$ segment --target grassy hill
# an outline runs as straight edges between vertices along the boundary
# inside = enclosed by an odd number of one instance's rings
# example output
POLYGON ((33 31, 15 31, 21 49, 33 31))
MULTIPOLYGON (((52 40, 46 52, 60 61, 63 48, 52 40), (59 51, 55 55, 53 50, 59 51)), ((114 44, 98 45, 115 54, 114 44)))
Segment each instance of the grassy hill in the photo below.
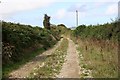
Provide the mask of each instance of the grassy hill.
POLYGON ((90 26, 82 25, 78 26, 75 30, 72 31, 72 37, 71 37, 74 41, 75 42, 79 45, 78 50, 80 51, 80 55, 82 54, 84 58, 84 60, 79 62, 82 62, 84 68, 90 69, 94 78, 117 78, 118 76, 118 71, 119 57, 118 59, 119 53, 118 48, 120 40, 120 27, 119 29, 120 22, 111 22, 113 23, 108 23, 100 25, 88 25, 90 26))
POLYGON ((2 24, 2 60, 3 72, 3 76, 5 76, 11 71, 17 68, 21 65, 25 63, 34 57, 39 54, 56 44, 60 39, 61 34, 58 28, 58 26, 53 27, 52 26, 50 30, 48 30, 43 28, 37 27, 33 27, 29 25, 27 25, 16 23, 7 22, 3 21, 2 24))

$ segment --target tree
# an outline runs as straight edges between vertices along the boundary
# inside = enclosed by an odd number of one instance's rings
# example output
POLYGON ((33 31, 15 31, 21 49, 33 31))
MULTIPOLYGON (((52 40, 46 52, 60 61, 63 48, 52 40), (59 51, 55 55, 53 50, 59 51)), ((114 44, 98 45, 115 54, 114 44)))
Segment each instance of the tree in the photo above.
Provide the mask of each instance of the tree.
POLYGON ((44 28, 49 29, 50 29, 50 16, 46 16, 48 15, 46 14, 45 13, 43 22, 44 28))

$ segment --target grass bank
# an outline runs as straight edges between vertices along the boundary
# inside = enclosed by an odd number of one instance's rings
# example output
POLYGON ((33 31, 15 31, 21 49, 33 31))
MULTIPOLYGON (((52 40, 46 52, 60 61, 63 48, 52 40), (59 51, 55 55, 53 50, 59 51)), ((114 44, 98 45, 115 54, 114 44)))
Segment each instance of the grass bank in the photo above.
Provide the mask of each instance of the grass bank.
POLYGON ((100 47, 101 45, 103 46, 103 43, 96 43, 95 41, 91 41, 83 40, 85 41, 81 40, 78 40, 79 49, 78 47, 78 49, 83 57, 83 60, 81 61, 83 65, 83 68, 90 70, 92 72, 92 76, 95 78, 118 78, 118 61, 117 46, 111 45, 107 45, 107 43, 105 43, 104 47, 100 47))
POLYGON ((2 75, 3 77, 7 77, 10 72, 18 68, 22 65, 24 64, 33 58, 37 55, 50 48, 57 43, 60 38, 60 34, 58 30, 57 29, 56 30, 57 26, 53 29, 49 30, 43 28, 37 27, 39 26, 33 27, 29 25, 21 24, 17 23, 5 22, 3 20, 2 25, 2 69, 3 67, 2 71, 2 75))
POLYGON ((32 53, 27 54, 29 53, 24 53, 24 55, 22 59, 21 60, 21 61, 11 64, 9 64, 5 66, 2 68, 2 72, 3 78, 8 77, 8 74, 14 70, 18 69, 19 67, 25 64, 30 60, 34 58, 36 56, 40 54, 46 50, 43 48, 39 48, 37 49, 36 50, 31 52, 32 53))

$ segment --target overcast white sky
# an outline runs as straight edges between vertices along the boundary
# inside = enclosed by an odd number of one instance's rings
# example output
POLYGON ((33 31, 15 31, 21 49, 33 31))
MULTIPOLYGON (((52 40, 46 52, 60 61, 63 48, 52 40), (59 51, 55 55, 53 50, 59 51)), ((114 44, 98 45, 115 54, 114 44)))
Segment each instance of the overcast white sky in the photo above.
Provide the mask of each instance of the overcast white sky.
POLYGON ((79 25, 84 24, 88 24, 86 25, 93 24, 102 24, 107 22, 111 22, 111 18, 114 19, 118 16, 118 2, 119 0, 84 0, 85 1, 81 0, 59 0, 61 1, 55 0, 0 0, 1 1, 0 6, 0 18, 1 20, 19 23, 27 24, 35 26, 39 26, 42 27, 43 25, 43 20, 44 14, 49 14, 47 15, 51 16, 51 21, 49 21, 53 24, 58 24, 62 23, 69 27, 72 27, 76 25, 75 9, 79 11, 79 25))

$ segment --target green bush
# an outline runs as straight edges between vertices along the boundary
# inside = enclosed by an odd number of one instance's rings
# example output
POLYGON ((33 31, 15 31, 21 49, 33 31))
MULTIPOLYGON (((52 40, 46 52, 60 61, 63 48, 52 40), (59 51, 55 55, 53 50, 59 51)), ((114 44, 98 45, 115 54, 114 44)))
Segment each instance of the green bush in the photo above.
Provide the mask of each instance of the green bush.
POLYGON ((78 37, 80 37, 82 39, 91 38, 92 39, 96 38, 95 39, 110 40, 114 40, 114 41, 118 40, 119 37, 118 37, 120 34, 120 30, 119 26, 118 26, 120 22, 119 23, 117 22, 111 22, 113 23, 108 23, 100 25, 99 24, 97 25, 91 25, 85 26, 87 25, 81 25, 76 28, 73 32, 73 36, 78 37))
POLYGON ((37 27, 38 26, 34 27, 33 27, 29 25, 25 25, 17 23, 16 25, 16 23, 6 22, 3 21, 2 24, 2 34, 3 52, 2 51, 3 57, 3 65, 6 65, 10 63, 11 61, 12 63, 16 63, 16 62, 21 60, 22 58, 23 55, 24 57, 24 50, 31 48, 34 50, 38 48, 40 48, 41 45, 42 47, 42 48, 46 49, 53 46, 57 41, 59 39, 55 39, 60 37, 60 36, 58 31, 54 30, 47 30, 43 28, 37 27), (10 48, 11 46, 12 48, 12 49, 10 48), (7 60, 10 60, 10 62, 9 61, 7 60), (10 58, 9 56, 10 54, 10 58), (7 48, 9 49, 6 49, 7 48))

